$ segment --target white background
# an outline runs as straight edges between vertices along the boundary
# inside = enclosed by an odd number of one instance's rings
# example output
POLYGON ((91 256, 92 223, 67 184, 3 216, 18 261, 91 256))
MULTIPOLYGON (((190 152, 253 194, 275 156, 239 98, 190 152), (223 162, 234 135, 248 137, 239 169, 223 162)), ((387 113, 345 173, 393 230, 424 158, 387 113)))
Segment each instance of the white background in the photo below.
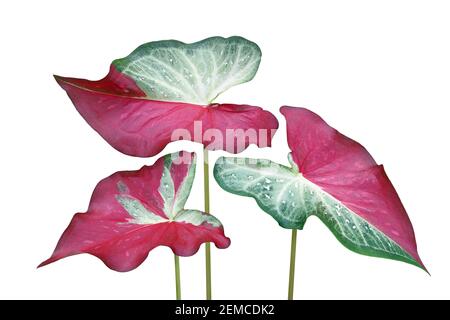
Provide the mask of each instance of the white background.
MULTIPOLYGON (((98 181, 116 171, 136 169, 157 159, 140 159, 119 154, 86 124, 51 74, 98 79, 106 75, 111 60, 125 56, 143 42, 173 38, 190 43, 214 35, 240 35, 258 43, 264 53, 260 69, 253 81, 230 90, 218 98, 220 102, 246 103, 263 106, 277 115, 281 123, 272 150, 252 147, 241 155, 267 158, 286 164, 285 122, 277 111, 282 104, 309 107, 337 129, 363 144, 386 169, 402 200, 414 225, 420 253, 432 276, 405 263, 361 256, 345 249, 318 219, 311 218, 299 235, 295 298, 300 299, 323 298, 393 298, 450 298, 449 207, 449 187, 450 27, 450 5, 448 1, 270 1, 131 1, 41 1, 3 2, 0 6, 1 54, 1 141, 0 298, 78 298, 173 299, 174 293, 173 255, 167 247, 156 248, 138 269, 122 274, 109 270, 96 258, 86 255, 71 257, 38 270, 36 266, 49 255, 74 213, 85 211, 92 191, 98 181)), ((215 299, 285 299, 287 294, 290 231, 282 229, 249 198, 238 197, 222 191, 212 178, 212 213, 222 220, 233 245, 225 250, 213 250, 213 290, 215 299)), ((204 256, 202 247, 196 256, 181 259, 183 298, 204 299, 204 256)), ((202 209, 202 169, 199 165, 193 192, 187 206, 202 209)), ((202 146, 189 142, 180 142, 167 147, 161 154, 183 149, 200 152, 202 146)), ((216 152, 211 155, 212 161, 225 152, 216 152)))

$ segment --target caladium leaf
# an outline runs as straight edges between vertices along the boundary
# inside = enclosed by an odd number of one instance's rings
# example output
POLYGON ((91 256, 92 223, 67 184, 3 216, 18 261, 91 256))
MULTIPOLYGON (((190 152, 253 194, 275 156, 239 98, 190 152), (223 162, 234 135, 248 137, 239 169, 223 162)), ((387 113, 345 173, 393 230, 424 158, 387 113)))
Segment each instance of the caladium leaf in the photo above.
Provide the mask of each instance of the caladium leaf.
POLYGON ((195 254, 203 242, 214 242, 218 248, 227 248, 231 242, 225 235, 220 221, 212 215, 196 210, 183 209, 191 189, 195 173, 195 153, 182 152, 167 155, 161 158, 152 166, 145 166, 137 171, 126 171, 118 172, 101 181, 94 190, 87 213, 77 213, 62 236, 52 256, 39 266, 46 265, 65 257, 82 253, 89 253, 99 258, 110 268, 117 271, 129 271, 139 266, 145 259, 150 251, 157 246, 169 246, 176 255, 187 256, 195 254))
POLYGON ((261 56, 260 50, 256 44, 240 37, 223 38, 214 37, 192 44, 185 44, 174 40, 153 42, 142 45, 125 58, 116 60, 111 65, 109 74, 103 80, 95 81, 55 76, 56 80, 67 93, 81 115, 105 140, 118 150, 129 155, 145 157, 157 154, 171 141, 182 139, 202 143, 210 149, 221 149, 235 153, 243 151, 251 142, 261 147, 270 146, 272 136, 278 126, 278 121, 271 113, 260 108, 247 105, 221 104, 211 104, 212 100, 220 93, 232 86, 251 80, 257 71, 261 56), (228 137, 233 133, 226 130, 256 130, 256 134, 249 134, 242 143, 228 137))
POLYGON ((240 37, 231 37, 226 39, 221 37, 213 37, 195 43, 189 44, 174 40, 160 41, 147 43, 139 47, 128 56, 124 58, 115 60, 113 64, 118 71, 132 78, 141 89, 145 92, 146 96, 156 100, 169 101, 178 101, 202 105, 210 104, 220 93, 235 85, 249 81, 256 75, 261 59, 261 51, 255 43, 240 37))
POLYGON ((268 160, 239 158, 219 158, 214 168, 214 176, 221 187, 228 191, 239 195, 253 197, 261 208, 272 216, 282 227, 292 229, 302 229, 308 217, 314 215, 323 221, 341 243, 349 249, 362 254, 407 262, 425 269, 418 254, 413 228, 406 212, 394 188, 388 178, 382 166, 377 165, 368 152, 361 145, 336 131, 318 116, 307 109, 290 107, 282 107, 281 111, 287 122, 288 143, 292 151, 289 155, 290 166, 281 165, 268 160))

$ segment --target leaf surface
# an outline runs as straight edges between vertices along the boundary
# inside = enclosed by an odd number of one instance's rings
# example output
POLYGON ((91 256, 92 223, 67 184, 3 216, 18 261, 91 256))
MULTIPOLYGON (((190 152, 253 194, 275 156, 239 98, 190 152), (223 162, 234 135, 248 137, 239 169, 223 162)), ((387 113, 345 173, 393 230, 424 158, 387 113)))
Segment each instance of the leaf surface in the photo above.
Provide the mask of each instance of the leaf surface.
POLYGON ((68 256, 83 253, 89 253, 99 258, 110 268, 117 271, 129 271, 139 266, 145 259, 151 250, 159 246, 169 246, 175 254, 182 256, 190 256, 196 253, 203 242, 214 242, 218 248, 227 248, 231 241, 225 236, 220 221, 211 215, 195 210, 183 209, 190 192, 195 172, 195 153, 182 152, 167 155, 160 159, 152 166, 145 166, 137 171, 126 171, 118 172, 101 181, 94 190, 87 213, 77 213, 62 236, 52 256, 39 266, 43 266, 68 256))
POLYGON ((214 176, 223 189, 236 194, 255 198, 259 206, 273 217, 282 227, 292 229, 302 229, 308 217, 314 215, 323 221, 341 243, 351 250, 362 254, 402 261, 425 268, 418 254, 413 228, 406 212, 394 188, 387 177, 382 166, 378 166, 368 152, 358 143, 344 136, 324 122, 321 118, 307 109, 290 107, 284 107, 280 110, 286 118, 289 145, 292 151, 289 155, 290 166, 284 166, 267 160, 239 158, 219 158, 214 169, 214 176))
POLYGON ((125 58, 115 60, 113 64, 118 71, 132 78, 147 96, 154 100, 169 101, 177 101, 203 105, 208 105, 221 93, 231 87, 251 80, 257 72, 261 58, 261 51, 256 44, 246 39, 237 36, 228 38, 212 37, 195 43, 189 44, 174 40, 151 42, 140 46, 125 58))
POLYGON ((257 71, 260 59, 260 51, 256 44, 239 37, 224 38, 214 37, 192 44, 185 44, 174 40, 151 42, 139 47, 128 56, 114 61, 107 76, 97 81, 56 76, 56 80, 67 93, 78 111, 93 129, 97 131, 108 143, 121 152, 133 156, 148 157, 157 154, 170 142, 182 139, 202 143, 211 150, 224 150, 234 153, 241 152, 252 143, 262 147, 270 146, 272 137, 278 127, 278 121, 271 113, 255 106, 230 104, 211 104, 212 100, 221 92, 235 85, 251 80, 257 71), (230 129, 257 132, 243 137, 242 143, 230 138, 230 129))

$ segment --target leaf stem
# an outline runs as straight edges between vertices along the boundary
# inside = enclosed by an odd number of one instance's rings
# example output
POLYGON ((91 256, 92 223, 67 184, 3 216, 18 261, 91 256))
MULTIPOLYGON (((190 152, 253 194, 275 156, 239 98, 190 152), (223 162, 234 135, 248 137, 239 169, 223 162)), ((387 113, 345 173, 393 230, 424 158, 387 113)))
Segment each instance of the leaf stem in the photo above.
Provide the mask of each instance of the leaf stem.
POLYGON ((174 254, 175 272, 176 291, 176 300, 181 300, 181 290, 180 273, 180 269, 179 256, 175 255, 174 254))
POLYGON ((288 296, 288 300, 293 300, 294 288, 295 269, 296 251, 297 233, 297 229, 292 229, 291 247, 290 264, 289 281, 288 296))
MULTIPOLYGON (((209 158, 208 151, 205 147, 203 150, 204 180, 204 205, 206 213, 210 213, 210 203, 209 180, 209 158)), ((211 251, 210 244, 208 241, 205 246, 205 253, 206 275, 206 300, 212 300, 211 274, 211 251)))
POLYGON ((210 244, 209 242, 205 244, 205 253, 206 261, 205 259, 206 265, 206 300, 211 300, 212 298, 211 279, 211 253, 210 244))

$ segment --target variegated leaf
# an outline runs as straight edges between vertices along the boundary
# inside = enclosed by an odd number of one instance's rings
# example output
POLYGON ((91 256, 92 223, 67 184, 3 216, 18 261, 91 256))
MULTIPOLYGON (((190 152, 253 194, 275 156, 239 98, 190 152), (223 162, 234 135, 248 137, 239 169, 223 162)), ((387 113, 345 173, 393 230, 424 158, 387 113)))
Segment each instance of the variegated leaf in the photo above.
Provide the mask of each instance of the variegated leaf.
POLYGON ((261 60, 261 51, 256 44, 246 39, 237 36, 228 38, 212 37, 195 43, 189 44, 174 40, 150 42, 140 46, 128 56, 113 62, 118 71, 131 77, 142 90, 152 99, 164 101, 178 101, 206 105, 210 103, 222 92, 235 85, 249 81, 253 78, 257 71, 261 60))
POLYGON ((231 241, 224 235, 223 228, 219 220, 211 215, 197 210, 183 209, 191 189, 195 173, 195 153, 182 152, 167 155, 160 159, 152 166, 145 166, 139 170, 118 172, 100 182, 95 189, 87 213, 77 213, 62 236, 52 256, 41 264, 42 266, 74 254, 89 253, 99 258, 110 268, 119 271, 129 271, 140 265, 152 249, 158 246, 169 246, 176 255, 189 256, 196 252, 203 242, 214 242, 218 248, 227 248, 231 241))
POLYGON ((181 139, 201 143, 210 150, 225 150, 232 153, 239 153, 253 143, 261 147, 270 147, 272 137, 278 127, 278 121, 271 113, 255 106, 228 103, 222 104, 212 103, 214 98, 228 88, 251 80, 257 71, 261 57, 261 51, 255 43, 240 37, 213 37, 191 44, 187 44, 174 40, 150 42, 142 45, 125 58, 115 60, 111 65, 109 73, 103 79, 95 81, 75 78, 55 76, 56 80, 67 93, 77 110, 92 128, 96 131, 112 146, 121 152, 132 156, 147 157, 153 156, 162 151, 167 144, 181 139))
POLYGON ((292 229, 302 229, 308 217, 314 215, 323 221, 341 243, 348 248, 361 254, 398 260, 425 268, 418 255, 412 227, 405 210, 382 168, 378 166, 364 148, 327 125, 322 119, 308 110, 299 108, 283 107, 282 112, 287 117, 288 139, 292 152, 289 156, 290 167, 284 166, 267 160, 242 158, 219 158, 214 169, 214 176, 221 187, 231 193, 254 198, 262 209, 273 217, 282 227, 292 229))

